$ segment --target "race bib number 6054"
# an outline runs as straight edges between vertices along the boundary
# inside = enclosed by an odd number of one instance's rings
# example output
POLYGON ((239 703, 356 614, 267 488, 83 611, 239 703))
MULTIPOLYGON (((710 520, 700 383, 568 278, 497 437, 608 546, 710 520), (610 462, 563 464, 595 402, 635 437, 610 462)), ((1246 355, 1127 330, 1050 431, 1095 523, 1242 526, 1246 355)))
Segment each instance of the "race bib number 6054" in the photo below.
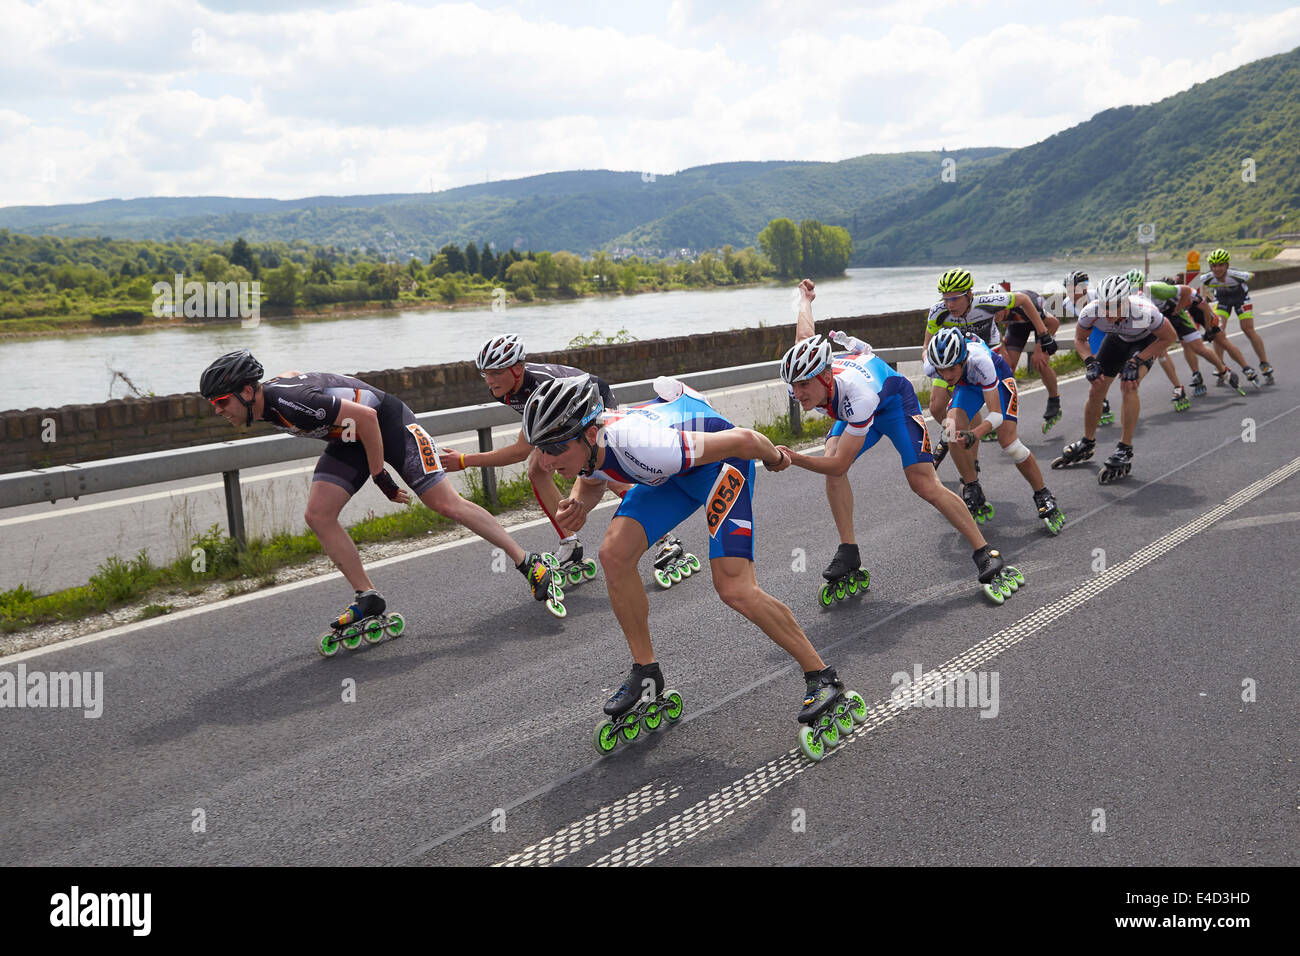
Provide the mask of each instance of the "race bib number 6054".
POLYGON ((716 482, 707 499, 706 514, 710 535, 716 538, 720 529, 746 483, 746 476, 735 467, 724 461, 716 482))

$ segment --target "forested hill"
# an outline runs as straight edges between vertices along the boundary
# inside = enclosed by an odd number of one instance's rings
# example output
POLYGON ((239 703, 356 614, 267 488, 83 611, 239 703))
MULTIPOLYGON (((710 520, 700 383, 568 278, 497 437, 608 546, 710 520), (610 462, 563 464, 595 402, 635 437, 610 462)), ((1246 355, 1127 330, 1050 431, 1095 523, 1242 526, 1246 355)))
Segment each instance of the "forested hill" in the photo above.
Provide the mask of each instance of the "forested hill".
POLYGON ((851 225, 857 265, 969 261, 1135 249, 1138 223, 1156 224, 1156 248, 1181 249, 1193 244, 1267 235, 1300 220, 1300 48, 1288 53, 1257 61, 1149 106, 1117 108, 967 174, 959 168, 955 183, 933 180, 860 208, 851 225))
MULTIPOLYGON (((853 211, 903 187, 936 177, 943 157, 934 152, 867 155, 833 163, 795 162, 747 162, 706 165, 668 175, 600 170, 562 172, 421 194, 308 198, 289 201, 208 197, 117 200, 77 205, 0 208, 0 227, 28 235, 95 236, 166 240, 246 238, 250 242, 302 242, 348 249, 358 248, 404 260, 411 254, 422 258, 443 244, 490 241, 498 248, 569 250, 584 254, 597 249, 633 248, 648 252, 753 245, 758 232, 774 217, 809 218, 849 226, 853 211)), ((996 148, 947 152, 961 167, 972 169, 1007 152, 996 148)))

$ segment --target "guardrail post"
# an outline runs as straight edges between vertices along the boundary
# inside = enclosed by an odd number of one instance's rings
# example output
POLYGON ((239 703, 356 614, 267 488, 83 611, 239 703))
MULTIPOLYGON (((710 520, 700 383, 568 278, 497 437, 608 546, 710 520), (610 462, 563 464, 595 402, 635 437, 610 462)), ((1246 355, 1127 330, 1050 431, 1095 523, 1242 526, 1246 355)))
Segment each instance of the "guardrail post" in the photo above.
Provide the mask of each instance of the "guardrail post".
POLYGON ((790 428, 793 434, 798 435, 802 435, 803 431, 802 424, 802 409, 800 404, 792 395, 789 399, 789 412, 790 428))
MULTIPOLYGON (((498 502, 495 469, 491 467, 481 467, 484 494, 490 508, 497 508, 498 502)), ((491 427, 477 429, 480 452, 487 452, 493 449, 491 427)))
POLYGON ((242 498, 238 470, 223 472, 229 534, 236 542, 239 550, 245 550, 247 545, 243 511, 242 506, 242 498))

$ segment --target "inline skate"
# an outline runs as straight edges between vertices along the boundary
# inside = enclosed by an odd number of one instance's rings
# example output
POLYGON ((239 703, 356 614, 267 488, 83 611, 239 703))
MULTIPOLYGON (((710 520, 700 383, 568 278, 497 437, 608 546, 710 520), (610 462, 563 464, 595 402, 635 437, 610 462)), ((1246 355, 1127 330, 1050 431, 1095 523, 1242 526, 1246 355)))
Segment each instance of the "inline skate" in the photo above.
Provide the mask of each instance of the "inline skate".
POLYGON ((1092 459, 1096 443, 1094 439, 1082 438, 1065 446, 1061 455, 1051 462, 1051 468, 1056 469, 1067 468, 1075 464, 1092 459))
POLYGON ((560 575, 548 564, 543 555, 529 552, 517 568, 525 577, 535 599, 539 601, 545 601, 547 610, 558 619, 567 615, 560 575))
POLYGON ((1243 368, 1243 373, 1248 381, 1258 389, 1263 387, 1262 386, 1259 379, 1259 375, 1253 367, 1247 366, 1243 368))
POLYGON ((1016 567, 1005 565, 999 552, 986 544, 984 547, 974 552, 972 556, 977 566, 979 582, 985 595, 996 605, 1001 605, 1025 583, 1025 577, 1016 567))
POLYGON ((798 742, 800 751, 812 761, 819 762, 853 730, 856 724, 865 723, 867 716, 867 705, 861 695, 854 691, 845 691, 843 682, 839 680, 833 667, 828 666, 819 672, 805 673, 806 693, 797 720, 804 725, 799 731, 798 742))
POLYGON ((1103 467, 1098 474, 1099 484, 1108 484, 1128 476, 1130 472, 1133 458, 1133 447, 1120 442, 1115 451, 1105 462, 1103 467))
POLYGON ((1199 370, 1192 373, 1191 382, 1194 397, 1201 397, 1206 395, 1208 390, 1204 383, 1203 376, 1199 370))
POLYGON ((1173 405, 1176 412, 1182 412, 1188 410, 1191 406, 1191 402, 1187 395, 1184 387, 1181 385, 1173 389, 1172 400, 1173 405))
POLYGON ((1059 395, 1048 397, 1047 404, 1043 417, 1042 433, 1045 434, 1057 423, 1061 420, 1062 414, 1059 395))
POLYGON ((1269 362, 1265 361, 1261 361, 1259 368, 1260 373, 1262 374, 1266 383, 1271 386, 1275 384, 1273 368, 1269 362))
POLYGON ((563 539, 555 553, 543 553, 540 558, 557 574, 560 583, 575 586, 586 580, 594 579, 597 574, 597 561, 589 558, 584 561, 582 545, 576 537, 563 539))
POLYGON ((385 613, 386 602, 376 590, 357 591, 354 602, 331 624, 331 631, 325 633, 317 640, 317 650, 325 658, 335 656, 341 646, 353 651, 362 645, 363 640, 371 644, 379 643, 386 635, 393 638, 399 637, 405 629, 405 619, 398 613, 385 613))
POLYGON ((977 476, 975 481, 968 483, 963 482, 961 490, 962 497, 971 514, 980 525, 994 517, 994 506, 987 501, 977 476))
POLYGON ((1240 395, 1245 396, 1245 390, 1239 386, 1240 380, 1236 373, 1231 371, 1225 365, 1224 372, 1216 372, 1216 387, 1223 387, 1226 379, 1227 386, 1238 392, 1240 395))
POLYGON ((667 589, 684 578, 701 569, 702 564, 696 555, 686 552, 680 540, 674 535, 670 533, 663 536, 657 543, 660 547, 653 560, 655 580, 661 588, 667 589))
POLYGON ((1114 420, 1114 416, 1109 403, 1108 399, 1103 399, 1103 405, 1101 414, 1099 420, 1099 425, 1104 426, 1113 424, 1114 420))
POLYGON ((666 718, 669 723, 674 723, 681 717, 684 705, 681 695, 675 690, 664 690, 665 682, 658 662, 643 666, 635 663, 622 685, 604 704, 603 709, 607 716, 596 725, 593 736, 594 748, 603 756, 613 752, 620 740, 630 743, 638 738, 642 732, 653 733, 659 730, 666 718))
POLYGON ((833 603, 869 589, 870 577, 868 571, 861 567, 859 551, 857 544, 841 543, 828 567, 821 573, 827 583, 821 586, 819 594, 821 604, 825 607, 830 607, 833 603))
POLYGON ((1033 493, 1033 497, 1039 516, 1043 521, 1048 531, 1053 535, 1058 535, 1066 520, 1056 501, 1049 490, 1045 487, 1033 493))

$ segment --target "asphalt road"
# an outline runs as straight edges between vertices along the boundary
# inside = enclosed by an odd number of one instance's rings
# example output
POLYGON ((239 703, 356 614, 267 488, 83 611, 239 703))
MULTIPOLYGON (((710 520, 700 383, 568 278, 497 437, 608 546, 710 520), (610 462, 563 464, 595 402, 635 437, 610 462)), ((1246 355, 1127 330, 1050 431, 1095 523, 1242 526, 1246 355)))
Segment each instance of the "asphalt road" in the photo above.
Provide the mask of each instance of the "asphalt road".
MULTIPOLYGON (((1 661, 0 672, 102 672, 102 717, 71 708, 0 708, 1 864, 802 864, 841 860, 868 863, 1296 865, 1300 840, 1297 758, 1300 483, 1300 393, 1288 371, 1300 365, 1300 322, 1264 330, 1279 385, 1241 397, 1218 389, 1176 415, 1158 371, 1147 386, 1132 477, 1100 487, 1093 466, 1046 475, 1070 522, 1056 539, 1041 530, 1028 488, 1009 463, 984 446, 983 486, 998 511, 985 533, 1029 578, 1026 587, 997 609, 979 595, 967 546, 909 491, 887 444, 862 457, 851 472, 870 593, 823 612, 814 595, 836 542, 820 479, 801 471, 759 476, 755 526, 760 584, 790 606, 816 646, 871 706, 870 720, 824 763, 811 765, 793 749, 803 682, 788 658, 713 594, 707 573, 650 596, 652 634, 667 677, 687 701, 682 722, 600 760, 589 739, 601 705, 631 663, 599 580, 569 591, 569 617, 559 622, 530 600, 514 571, 494 572, 491 548, 476 539, 390 560, 372 571, 391 604, 410 620, 406 637, 322 661, 312 640, 348 596, 338 575, 276 588, 1 661), (905 708, 891 701, 896 674, 971 670, 990 693, 981 706, 905 708)), ((1027 429, 1024 438, 1044 464, 1080 432, 1084 382, 1064 385, 1065 420, 1047 437, 1027 429)), ((521 545, 540 550, 553 534, 538 524, 518 531, 521 545)), ((707 550, 702 517, 682 526, 688 548, 707 550)), ((583 536, 593 546, 614 510, 595 511, 583 536)), ((1023 395, 1026 423, 1042 415, 1043 391, 1023 395)), ((1100 433, 1099 460, 1119 436, 1114 426, 1100 433)))

